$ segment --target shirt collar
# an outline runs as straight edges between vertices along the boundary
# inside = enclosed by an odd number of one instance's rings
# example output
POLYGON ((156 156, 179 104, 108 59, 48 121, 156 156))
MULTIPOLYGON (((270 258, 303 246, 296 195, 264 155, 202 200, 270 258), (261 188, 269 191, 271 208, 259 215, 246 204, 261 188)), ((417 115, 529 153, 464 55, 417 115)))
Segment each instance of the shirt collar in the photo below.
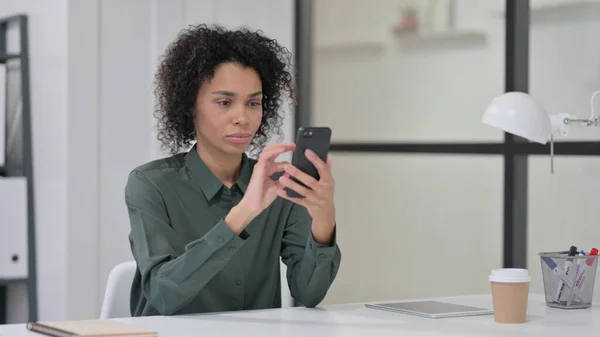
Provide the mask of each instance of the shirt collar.
MULTIPOLYGON (((220 190, 224 185, 210 170, 198 154, 196 146, 195 144, 185 156, 186 166, 190 169, 192 177, 196 180, 205 196, 210 201, 220 190)), ((242 156, 242 166, 240 174, 234 185, 237 185, 243 193, 245 193, 250 180, 252 171, 249 159, 245 153, 242 156)))

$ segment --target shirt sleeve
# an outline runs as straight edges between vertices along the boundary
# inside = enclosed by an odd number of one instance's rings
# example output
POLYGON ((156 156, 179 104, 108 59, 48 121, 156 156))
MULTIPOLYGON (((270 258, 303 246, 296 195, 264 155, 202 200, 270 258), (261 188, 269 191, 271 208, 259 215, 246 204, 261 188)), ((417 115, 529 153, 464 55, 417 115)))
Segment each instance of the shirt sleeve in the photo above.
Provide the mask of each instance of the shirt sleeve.
POLYGON ((207 233, 202 237, 186 245, 183 252, 178 244, 181 240, 170 225, 167 209, 160 191, 141 172, 133 171, 129 176, 125 191, 125 198, 131 226, 130 239, 132 252, 141 274, 142 292, 152 306, 162 315, 174 314, 192 301, 200 291, 228 262, 237 251, 246 241, 231 230, 222 219, 207 233))
POLYGON ((281 257, 287 268, 287 278, 292 296, 303 305, 307 307, 315 307, 322 301, 334 280, 337 274, 341 260, 341 252, 337 243, 335 229, 333 242, 330 246, 317 243, 312 234, 312 218, 304 207, 294 204, 291 210, 284 230, 281 257))

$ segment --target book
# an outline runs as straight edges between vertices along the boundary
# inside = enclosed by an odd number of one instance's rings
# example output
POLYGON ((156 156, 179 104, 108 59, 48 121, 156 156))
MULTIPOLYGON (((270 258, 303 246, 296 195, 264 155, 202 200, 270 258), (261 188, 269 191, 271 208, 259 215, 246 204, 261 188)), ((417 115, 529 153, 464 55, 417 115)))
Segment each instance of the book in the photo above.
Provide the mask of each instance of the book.
POLYGON ((30 322, 26 324, 28 330, 49 336, 56 337, 153 337, 158 336, 156 332, 151 331, 132 325, 110 320, 80 320, 78 321, 37 322, 30 322))

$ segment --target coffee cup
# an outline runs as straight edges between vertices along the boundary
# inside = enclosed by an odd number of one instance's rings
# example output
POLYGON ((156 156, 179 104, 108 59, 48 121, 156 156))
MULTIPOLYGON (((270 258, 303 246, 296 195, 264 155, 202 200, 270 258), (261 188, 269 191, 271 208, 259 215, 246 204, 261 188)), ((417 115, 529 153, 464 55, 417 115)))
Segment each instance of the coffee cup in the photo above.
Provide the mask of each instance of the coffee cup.
POLYGON ((524 269, 509 268, 492 270, 489 276, 489 280, 491 284, 494 315, 496 323, 525 323, 526 317, 530 280, 530 276, 528 270, 524 269))

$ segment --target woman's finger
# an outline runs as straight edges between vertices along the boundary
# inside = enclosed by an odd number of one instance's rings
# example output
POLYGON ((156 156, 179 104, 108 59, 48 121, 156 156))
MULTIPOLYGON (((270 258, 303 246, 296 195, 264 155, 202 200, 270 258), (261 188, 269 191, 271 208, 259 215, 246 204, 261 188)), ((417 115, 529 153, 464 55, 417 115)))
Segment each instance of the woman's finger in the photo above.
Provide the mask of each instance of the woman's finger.
POLYGON ((293 177, 305 185, 314 190, 314 189, 318 188, 318 181, 313 177, 307 174, 291 164, 284 166, 285 171, 288 175, 293 177))
POLYGON ((266 163, 273 160, 281 154, 294 150, 296 144, 292 143, 283 143, 279 144, 275 144, 268 147, 263 150, 259 157, 258 161, 266 163))
POLYGON ((322 181, 328 182, 332 180, 332 178, 329 167, 328 166, 321 158, 312 151, 309 149, 307 149, 305 154, 307 158, 316 168, 319 174, 321 182, 322 181))
POLYGON ((286 166, 290 165, 290 163, 286 161, 284 162, 280 162, 274 163, 272 167, 267 174, 268 176, 275 174, 275 173, 284 172, 286 166))
POLYGON ((305 198, 309 198, 314 192, 310 189, 296 182, 287 174, 284 175, 279 178, 279 181, 283 186, 288 188, 305 197, 305 198))
POLYGON ((276 144, 268 147, 263 150, 263 152, 259 156, 258 161, 256 165, 254 170, 258 175, 263 176, 269 176, 273 174, 273 172, 271 172, 274 161, 280 154, 291 151, 295 148, 295 144, 291 143, 284 143, 280 144, 276 144))
POLYGON ((309 204, 305 198, 291 197, 287 195, 287 191, 284 189, 281 189, 277 190, 278 197, 279 196, 294 203, 304 207, 308 209, 309 204))

